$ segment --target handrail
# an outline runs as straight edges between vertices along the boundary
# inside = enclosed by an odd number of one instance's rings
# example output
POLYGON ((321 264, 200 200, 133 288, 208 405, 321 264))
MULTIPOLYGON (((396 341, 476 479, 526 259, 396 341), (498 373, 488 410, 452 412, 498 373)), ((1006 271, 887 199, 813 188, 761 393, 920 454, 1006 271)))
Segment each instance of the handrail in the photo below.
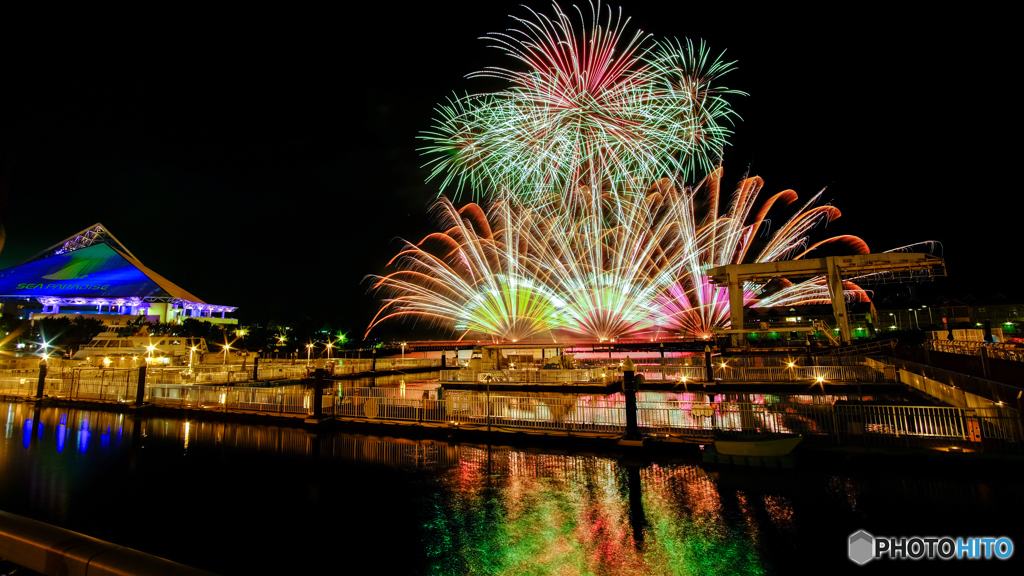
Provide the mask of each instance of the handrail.
POLYGON ((0 557, 35 572, 49 576, 123 576, 127 575, 150 576, 213 576, 212 573, 45 523, 9 513, 0 511, 0 557))

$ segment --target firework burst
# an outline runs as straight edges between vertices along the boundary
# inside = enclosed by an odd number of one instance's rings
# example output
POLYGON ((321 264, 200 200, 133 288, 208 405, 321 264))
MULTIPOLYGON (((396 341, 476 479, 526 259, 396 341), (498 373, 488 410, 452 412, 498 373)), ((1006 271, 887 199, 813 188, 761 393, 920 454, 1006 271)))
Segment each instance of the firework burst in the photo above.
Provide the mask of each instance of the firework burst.
MULTIPOLYGON (((582 187, 567 195, 550 195, 530 204, 508 193, 490 202, 486 211, 475 203, 458 210, 445 198, 437 203, 444 231, 429 235, 417 244, 407 243, 391 263, 399 269, 385 276, 373 276, 374 288, 386 290, 388 297, 369 329, 386 320, 406 316, 439 321, 449 327, 516 341, 547 331, 562 330, 590 338, 607 339, 655 328, 678 330, 689 336, 709 336, 712 328, 729 325, 728 290, 714 287, 705 275, 707 268, 748 261, 763 262, 799 257, 827 243, 842 243, 858 252, 868 252, 865 243, 855 236, 839 236, 809 245, 809 233, 816 226, 841 215, 834 206, 815 206, 822 193, 816 194, 773 233, 755 243, 756 237, 773 205, 794 203, 798 195, 791 189, 772 195, 755 214, 753 210, 764 182, 758 177, 744 178, 721 211, 720 168, 693 189, 677 187, 663 178, 645 194, 615 194, 582 187), (756 243, 762 244, 753 257, 749 256, 756 243)), ((829 299, 821 278, 795 284, 787 283, 770 296, 774 306, 829 299)), ((745 302, 752 303, 763 286, 747 285, 745 302)), ((849 282, 847 297, 861 299, 863 290, 849 282)))
POLYGON ((699 171, 710 172, 719 161, 735 114, 722 96, 741 93, 716 85, 733 65, 711 56, 704 43, 654 40, 642 33, 625 34, 629 19, 591 3, 589 21, 578 7, 573 6, 581 26, 555 4, 553 18, 532 11, 532 19, 516 18, 517 27, 486 38, 526 68, 521 70, 492 67, 469 76, 498 78, 510 85, 500 92, 455 98, 438 108, 434 127, 420 137, 428 142, 422 150, 430 157, 431 178, 443 178, 442 189, 453 185, 456 196, 468 188, 477 197, 505 192, 533 200, 551 195, 570 195, 583 186, 591 190, 644 191, 653 182, 664 177, 691 182, 699 171))

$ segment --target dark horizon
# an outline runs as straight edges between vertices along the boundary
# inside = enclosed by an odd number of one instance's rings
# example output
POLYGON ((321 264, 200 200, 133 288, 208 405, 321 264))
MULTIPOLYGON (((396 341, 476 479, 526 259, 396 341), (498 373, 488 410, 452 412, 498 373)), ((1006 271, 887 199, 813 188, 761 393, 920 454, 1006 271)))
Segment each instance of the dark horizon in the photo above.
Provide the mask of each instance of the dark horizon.
MULTIPOLYGON (((237 306, 243 324, 291 317, 305 311, 360 336, 378 307, 362 277, 380 272, 397 250, 396 236, 416 241, 434 229, 426 210, 439 191, 437 181, 426 183, 416 135, 430 127, 434 107, 452 93, 486 91, 487 83, 464 76, 485 66, 514 64, 479 37, 514 24, 507 15, 528 16, 526 8, 511 3, 459 3, 398 10, 391 6, 363 7, 342 22, 278 14, 215 17, 160 29, 83 28, 74 33, 44 31, 9 52, 16 71, 8 77, 9 105, 0 117, 0 135, 7 150, 9 196, 3 217, 7 235, 0 268, 12 266, 84 227, 100 221, 146 265, 207 302, 237 306)), ((811 241, 838 234, 858 234, 875 252, 926 240, 940 241, 948 268, 947 291, 1018 294, 1011 275, 992 274, 1007 258, 999 235, 1008 234, 1022 202, 1004 184, 1009 153, 994 149, 1003 130, 994 119, 1007 90, 1000 86, 1004 37, 980 14, 922 14, 916 10, 832 14, 760 9, 733 14, 707 8, 621 4, 634 29, 658 36, 700 39, 738 64, 722 83, 751 95, 730 99, 742 118, 724 155, 725 183, 731 188, 746 172, 765 178, 761 200, 790 187, 804 200, 826 187, 822 200, 838 206, 844 216, 813 234, 811 241)), ((381 334, 406 331, 408 324, 393 324, 381 334)), ((549 3, 537 3, 533 9, 550 14, 549 3)), ((773 210, 776 219, 792 211, 773 210)))

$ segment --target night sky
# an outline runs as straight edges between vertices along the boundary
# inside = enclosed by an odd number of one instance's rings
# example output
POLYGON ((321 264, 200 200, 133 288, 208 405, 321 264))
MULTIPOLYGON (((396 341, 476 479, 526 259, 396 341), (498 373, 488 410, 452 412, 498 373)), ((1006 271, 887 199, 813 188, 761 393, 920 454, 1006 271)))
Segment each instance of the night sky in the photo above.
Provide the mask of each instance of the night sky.
MULTIPOLYGON (((380 272, 397 249, 396 236, 417 240, 434 228, 425 211, 439 192, 437 181, 426 184, 416 134, 430 127, 434 106, 452 92, 484 91, 495 86, 464 76, 487 65, 515 65, 478 37, 512 26, 509 14, 527 16, 526 9, 513 2, 446 3, 414 6, 375 2, 347 12, 128 15, 69 31, 27 22, 9 50, 0 125, 10 192, 4 215, 7 232, 0 267, 9 267, 86 226, 101 221, 146 265, 210 303, 237 305, 242 323, 291 318, 305 312, 361 334, 377 307, 362 277, 380 272)), ((739 66, 722 83, 750 94, 731 100, 742 118, 725 156, 725 181, 731 188, 747 170, 766 179, 762 198, 791 187, 804 199, 827 186, 823 199, 840 207, 844 216, 814 235, 858 234, 876 251, 924 240, 941 240, 950 273, 949 290, 1015 289, 1021 275, 1014 268, 994 275, 987 271, 1013 252, 1022 201, 1011 162, 1018 120, 1004 55, 1013 53, 996 15, 918 12, 753 11, 724 4, 622 3, 632 25, 658 37, 702 38, 739 66)), ((548 3, 533 3, 535 9, 550 14, 548 3)))

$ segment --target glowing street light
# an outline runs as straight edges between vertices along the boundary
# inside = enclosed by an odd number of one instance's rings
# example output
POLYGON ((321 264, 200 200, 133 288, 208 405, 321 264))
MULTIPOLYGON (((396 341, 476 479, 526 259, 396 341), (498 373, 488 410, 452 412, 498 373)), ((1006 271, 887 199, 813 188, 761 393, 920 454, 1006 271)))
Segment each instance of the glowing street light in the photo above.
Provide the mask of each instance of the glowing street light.
POLYGON ((329 342, 328 341, 325 345, 327 350, 327 356, 329 360, 331 357, 331 351, 333 347, 333 343, 329 342))
POLYGON ((310 343, 306 345, 307 351, 307 364, 309 364, 311 359, 311 352, 314 346, 314 344, 310 343))
POLYGON ((404 352, 407 345, 406 341, 401 343, 402 353, 402 359, 404 362, 404 352))
POLYGON ((156 347, 155 345, 150 345, 146 347, 147 351, 147 361, 151 360, 152 358, 152 354, 156 347))
POLYGON ((223 363, 225 366, 227 362, 228 352, 231 348, 232 347, 228 344, 223 344, 224 359, 223 363))

